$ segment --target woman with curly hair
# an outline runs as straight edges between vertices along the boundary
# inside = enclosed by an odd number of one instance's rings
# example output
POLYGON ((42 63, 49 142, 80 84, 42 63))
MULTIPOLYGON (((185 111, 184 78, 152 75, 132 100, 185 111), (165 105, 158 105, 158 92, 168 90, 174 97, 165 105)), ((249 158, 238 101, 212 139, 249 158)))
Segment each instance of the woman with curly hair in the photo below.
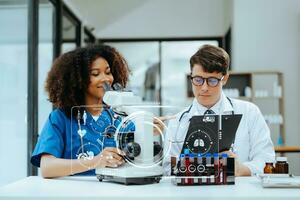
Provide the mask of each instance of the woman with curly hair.
MULTIPOLYGON (((50 114, 40 135, 31 158, 31 163, 36 166, 41 168, 42 177, 53 177, 66 176, 75 174, 86 175, 95 175, 95 168, 104 167, 118 167, 124 163, 122 156, 123 152, 111 145, 103 145, 103 132, 113 124, 115 128, 121 121, 121 119, 113 120, 115 114, 103 101, 105 83, 112 85, 117 83, 124 87, 126 86, 128 80, 129 70, 126 62, 122 56, 112 47, 104 45, 97 45, 88 47, 75 49, 62 55, 55 60, 47 78, 45 87, 50 100, 56 108, 50 114), (95 109, 95 107, 103 109, 95 109)), ((133 125, 130 129, 131 132, 135 129, 133 125)))

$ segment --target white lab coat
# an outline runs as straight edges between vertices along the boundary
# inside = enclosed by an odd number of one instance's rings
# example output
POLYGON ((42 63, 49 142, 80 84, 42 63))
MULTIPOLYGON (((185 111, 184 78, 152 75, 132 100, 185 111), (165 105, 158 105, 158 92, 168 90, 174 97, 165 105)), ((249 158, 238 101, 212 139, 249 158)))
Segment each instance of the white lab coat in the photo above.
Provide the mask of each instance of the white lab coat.
MULTIPOLYGON (((217 114, 231 114, 233 110, 235 114, 242 114, 242 118, 236 133, 234 144, 234 152, 237 154, 239 161, 249 168, 252 175, 260 173, 263 173, 263 169, 266 161, 275 161, 275 156, 274 147, 270 135, 270 131, 258 107, 250 102, 230 98, 231 104, 223 92, 220 99, 211 109, 217 114)), ((164 150, 165 156, 163 160, 163 165, 166 175, 170 175, 170 157, 174 156, 178 158, 182 148, 183 144, 189 125, 190 118, 195 115, 203 115, 207 109, 198 103, 195 98, 190 108, 188 108, 176 115, 176 118, 170 121, 165 135, 164 150)))

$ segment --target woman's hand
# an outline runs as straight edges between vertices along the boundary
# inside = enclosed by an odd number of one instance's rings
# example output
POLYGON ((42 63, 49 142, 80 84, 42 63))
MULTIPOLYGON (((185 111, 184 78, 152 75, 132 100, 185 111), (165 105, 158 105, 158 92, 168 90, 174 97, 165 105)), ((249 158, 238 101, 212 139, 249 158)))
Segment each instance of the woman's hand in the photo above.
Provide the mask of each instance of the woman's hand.
POLYGON ((124 155, 125 157, 125 153, 119 149, 110 147, 106 147, 101 153, 94 157, 93 162, 93 168, 113 167, 114 168, 124 164, 125 161, 123 157, 124 155))
POLYGON ((121 165, 125 162, 122 156, 126 155, 122 151, 116 148, 105 148, 101 153, 90 160, 88 159, 69 159, 57 158, 52 155, 48 154, 42 155, 41 162, 41 173, 44 178, 49 178, 65 176, 71 175, 83 172, 100 167, 117 167, 121 165))

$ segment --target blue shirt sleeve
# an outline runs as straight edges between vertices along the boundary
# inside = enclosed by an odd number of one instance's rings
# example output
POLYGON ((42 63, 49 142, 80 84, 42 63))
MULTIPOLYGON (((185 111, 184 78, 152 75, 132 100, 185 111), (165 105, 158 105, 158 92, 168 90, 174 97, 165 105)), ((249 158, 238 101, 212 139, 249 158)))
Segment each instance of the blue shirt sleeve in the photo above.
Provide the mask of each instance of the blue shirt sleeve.
POLYGON ((52 112, 51 112, 48 119, 45 124, 39 137, 33 153, 31 159, 31 163, 35 166, 40 167, 41 156, 44 154, 50 154, 58 158, 62 157, 65 143, 64 140, 65 128, 66 124, 65 122, 66 118, 65 114, 61 111, 60 110, 56 110, 52 112))

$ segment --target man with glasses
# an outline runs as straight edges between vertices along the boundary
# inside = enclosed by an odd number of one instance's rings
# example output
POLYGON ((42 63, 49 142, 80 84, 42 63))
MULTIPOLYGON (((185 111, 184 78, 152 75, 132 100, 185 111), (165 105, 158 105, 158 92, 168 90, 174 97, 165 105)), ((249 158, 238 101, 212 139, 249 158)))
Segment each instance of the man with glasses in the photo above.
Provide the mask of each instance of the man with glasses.
POLYGON ((245 101, 229 98, 222 92, 222 88, 226 83, 229 77, 228 70, 230 59, 228 54, 221 48, 210 45, 203 45, 190 59, 190 66, 191 72, 190 77, 192 84, 193 93, 195 97, 191 106, 176 115, 176 119, 170 121, 168 126, 165 141, 172 141, 172 145, 168 147, 169 143, 165 142, 165 149, 170 150, 164 161, 163 165, 167 174, 170 174, 170 156, 179 157, 188 128, 190 120, 194 115, 217 114, 242 114, 242 118, 236 133, 234 144, 234 150, 226 152, 231 156, 236 158, 235 176, 248 176, 256 174, 263 173, 263 169, 266 161, 275 161, 275 154, 273 144, 270 137, 270 131, 258 107, 252 103, 245 101), (175 141, 182 141, 177 143, 175 141))

